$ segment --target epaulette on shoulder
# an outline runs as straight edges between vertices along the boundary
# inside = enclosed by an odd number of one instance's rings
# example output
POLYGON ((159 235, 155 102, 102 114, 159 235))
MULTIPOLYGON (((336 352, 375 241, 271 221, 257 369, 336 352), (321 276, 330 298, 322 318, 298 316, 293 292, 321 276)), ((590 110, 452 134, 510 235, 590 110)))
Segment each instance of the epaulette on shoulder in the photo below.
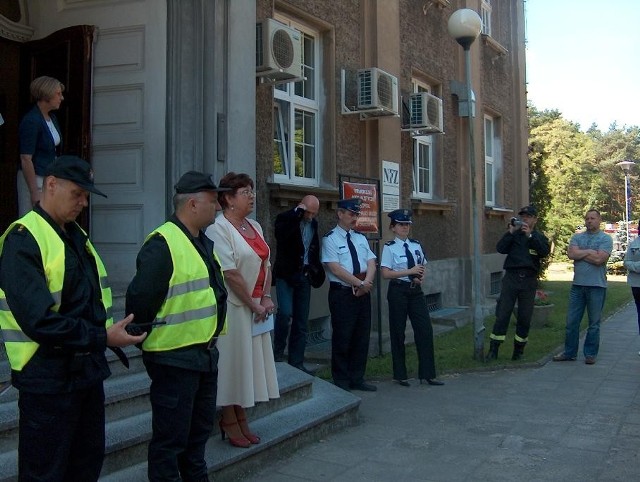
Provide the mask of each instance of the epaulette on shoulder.
POLYGON ((354 229, 354 233, 359 234, 364 236, 364 234, 362 232, 355 230, 354 229))
POLYGON ((413 243, 420 244, 420 242, 419 241, 415 239, 409 238, 409 241, 413 243))
POLYGON ((386 241, 385 246, 391 246, 395 244, 395 240, 391 240, 387 242, 386 241))
POLYGON ((325 236, 322 237, 327 237, 333 234, 334 231, 332 230, 330 231, 323 235, 325 236))

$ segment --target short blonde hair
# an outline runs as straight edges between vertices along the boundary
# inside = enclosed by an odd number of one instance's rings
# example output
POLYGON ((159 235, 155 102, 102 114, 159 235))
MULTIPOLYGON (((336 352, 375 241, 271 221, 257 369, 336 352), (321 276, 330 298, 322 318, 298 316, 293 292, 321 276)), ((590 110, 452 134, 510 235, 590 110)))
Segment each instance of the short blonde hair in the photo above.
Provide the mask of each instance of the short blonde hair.
POLYGON ((53 97, 58 87, 63 91, 65 90, 65 86, 58 80, 52 77, 42 76, 33 80, 30 85, 30 92, 32 97, 35 101, 48 100, 53 97))

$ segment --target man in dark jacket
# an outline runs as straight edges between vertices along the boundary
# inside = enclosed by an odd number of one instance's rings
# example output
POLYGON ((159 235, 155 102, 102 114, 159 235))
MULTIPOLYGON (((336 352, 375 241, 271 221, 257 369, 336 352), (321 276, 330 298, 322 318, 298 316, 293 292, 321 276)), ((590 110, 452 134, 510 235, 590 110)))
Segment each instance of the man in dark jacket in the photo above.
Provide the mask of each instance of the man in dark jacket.
POLYGON ((507 255, 503 265, 505 272, 502 282, 501 290, 496 309, 496 319, 493 330, 490 336, 490 346, 487 359, 496 359, 500 345, 505 339, 508 326, 516 301, 518 305, 517 319, 512 360, 517 360, 521 358, 527 341, 533 312, 536 288, 542 259, 550 253, 549 241, 544 234, 534 228, 537 222, 537 212, 534 206, 525 206, 519 212, 520 219, 514 217, 509 225, 508 230, 498 242, 496 248, 499 253, 507 255))
POLYGON ((127 291, 126 300, 127 311, 135 315, 137 323, 143 324, 148 336, 142 345, 144 364, 152 381, 150 392, 153 432, 148 451, 148 476, 150 481, 180 480, 187 481, 206 481, 208 470, 204 455, 206 443, 214 427, 216 408, 218 350, 216 344, 218 336, 224 333, 227 294, 220 265, 214 250, 214 243, 204 234, 203 229, 212 224, 219 209, 218 192, 230 189, 216 187, 210 175, 191 170, 183 175, 175 186, 173 202, 175 211, 166 223, 154 230, 143 245, 137 257, 137 272, 127 291), (150 323, 158 323, 152 329, 150 323))
POLYGON ((288 364, 309 373, 303 364, 307 336, 311 286, 318 287, 324 282, 324 271, 319 258, 319 245, 317 216, 319 208, 319 201, 314 195, 306 195, 295 208, 278 214, 275 223, 275 233, 277 249, 273 272, 276 287, 278 310, 276 315, 274 331, 274 356, 277 361, 284 361, 284 352, 288 342, 288 364))
POLYGON ((95 186, 89 164, 76 156, 63 156, 50 163, 45 173, 41 201, 28 213, 10 226, 0 240, 0 325, 12 371, 12 383, 19 391, 19 436, 18 459, 19 480, 67 480, 98 481, 103 461, 105 446, 105 419, 103 382, 110 374, 105 354, 105 347, 121 347, 141 342, 145 336, 130 336, 124 328, 133 320, 130 315, 114 324, 111 314, 111 292, 103 263, 85 233, 74 221, 87 204, 89 192, 105 196, 95 186))

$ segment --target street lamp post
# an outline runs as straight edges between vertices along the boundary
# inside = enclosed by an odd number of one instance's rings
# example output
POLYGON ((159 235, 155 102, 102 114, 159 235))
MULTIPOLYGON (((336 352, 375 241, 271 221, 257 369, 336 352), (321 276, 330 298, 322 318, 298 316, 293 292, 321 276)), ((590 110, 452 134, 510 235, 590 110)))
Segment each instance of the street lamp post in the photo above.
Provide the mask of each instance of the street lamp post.
POLYGON ((631 168, 636 164, 631 161, 622 161, 616 164, 621 167, 624 173, 625 177, 625 218, 626 234, 626 238, 627 248, 630 243, 629 228, 629 215, 630 217, 629 208, 629 179, 631 168))
MULTIPOLYGON (((471 195, 470 199, 472 216, 473 253, 472 282, 472 295, 474 330, 474 360, 484 360, 484 328, 482 309, 480 302, 481 290, 480 237, 479 215, 477 201, 476 169, 475 154, 474 125, 474 107, 472 102, 473 94, 471 83, 471 62, 470 47, 481 32, 482 21, 476 11, 469 9, 459 9, 452 14, 448 22, 448 33, 464 48, 465 64, 466 94, 466 115, 468 119, 468 152, 470 172, 471 195)), ((459 97, 459 115, 464 117, 464 111, 460 108, 461 100, 459 97)))

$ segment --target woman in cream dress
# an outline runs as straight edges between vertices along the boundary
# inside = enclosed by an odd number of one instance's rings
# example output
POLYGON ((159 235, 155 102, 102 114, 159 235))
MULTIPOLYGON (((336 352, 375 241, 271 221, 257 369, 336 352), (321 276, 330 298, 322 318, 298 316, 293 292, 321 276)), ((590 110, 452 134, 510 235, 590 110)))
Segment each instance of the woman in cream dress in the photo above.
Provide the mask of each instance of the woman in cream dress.
POLYGON ((259 223, 246 217, 253 211, 255 197, 253 180, 247 175, 230 172, 220 180, 219 186, 232 189, 222 193, 219 199, 223 212, 207 230, 207 235, 215 242, 215 250, 220 261, 229 295, 227 306, 227 334, 219 338, 217 345, 219 351, 217 405, 222 407, 222 418, 220 424, 222 437, 228 435, 231 445, 248 448, 252 443, 259 443, 260 438, 251 432, 248 426, 245 408, 254 406, 255 402, 266 401, 280 397, 270 335, 269 331, 252 337, 252 324, 263 322, 275 309, 269 293, 271 284, 270 251, 263 237, 263 231, 259 223))

